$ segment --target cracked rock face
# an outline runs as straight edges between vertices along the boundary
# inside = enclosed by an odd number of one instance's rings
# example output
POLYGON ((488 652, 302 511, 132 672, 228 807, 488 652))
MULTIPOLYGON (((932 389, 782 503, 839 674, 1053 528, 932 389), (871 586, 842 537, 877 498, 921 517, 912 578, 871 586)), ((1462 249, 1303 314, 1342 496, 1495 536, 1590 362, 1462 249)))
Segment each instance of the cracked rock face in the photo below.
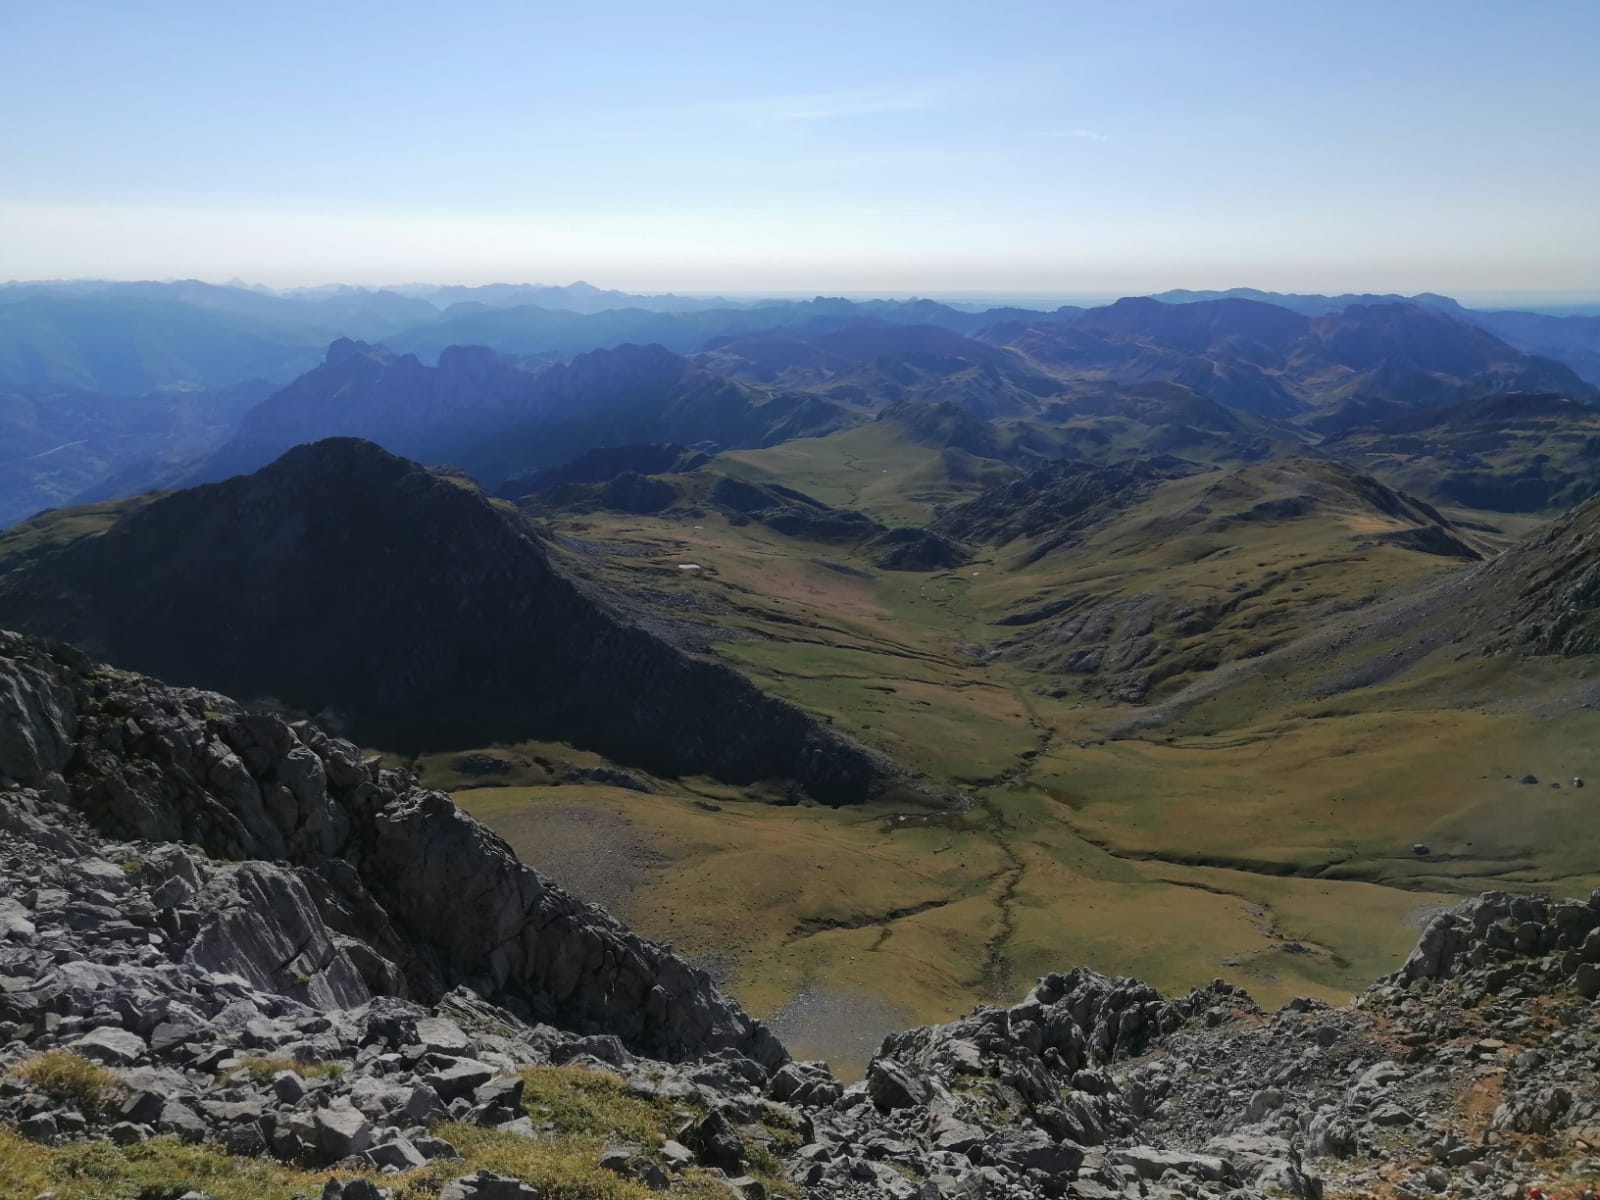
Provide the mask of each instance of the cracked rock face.
POLYGON ((239 865, 200 881, 197 872, 175 864, 162 883, 181 911, 208 916, 187 951, 198 965, 280 991, 289 979, 324 1007, 349 1007, 377 990, 432 1002, 461 983, 528 1019, 555 1022, 576 1032, 614 1034, 634 1051, 676 1060, 727 1047, 775 1067, 786 1057, 774 1038, 713 987, 706 976, 525 868, 502 840, 464 814, 442 793, 428 791, 311 726, 246 712, 229 699, 96 668, 75 653, 11 634, 0 634, 0 696, 9 736, 0 745, 0 777, 22 786, 9 811, 21 814, 24 793, 67 806, 113 838, 188 843, 239 865))

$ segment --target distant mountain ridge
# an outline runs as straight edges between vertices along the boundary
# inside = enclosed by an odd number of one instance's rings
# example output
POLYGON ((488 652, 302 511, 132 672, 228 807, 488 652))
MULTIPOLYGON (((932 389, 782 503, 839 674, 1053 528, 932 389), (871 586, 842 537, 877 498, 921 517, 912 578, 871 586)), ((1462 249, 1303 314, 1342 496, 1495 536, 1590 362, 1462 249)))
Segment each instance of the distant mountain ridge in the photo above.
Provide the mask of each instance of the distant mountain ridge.
POLYGON ((1044 320, 1079 312, 1067 309, 1052 313, 1010 309, 969 312, 931 301, 853 301, 819 296, 809 301, 776 301, 742 307, 663 311, 639 307, 620 307, 591 312, 550 309, 531 304, 497 307, 471 305, 454 307, 435 320, 398 332, 385 340, 394 348, 430 358, 450 344, 484 344, 510 354, 556 353, 566 355, 625 342, 657 343, 682 354, 700 350, 713 339, 800 326, 812 336, 868 318, 903 325, 933 325, 969 336, 1001 320, 1022 317, 1044 320))
POLYGON ((1090 384, 1127 386, 1158 381, 1177 383, 1221 403, 1265 416, 1287 419, 1354 397, 1398 399, 1413 405, 1431 405, 1498 391, 1554 391, 1581 398, 1595 397, 1596 389, 1562 364, 1523 353, 1487 331, 1439 312, 1409 304, 1353 305, 1337 313, 1310 317, 1254 300, 1233 298, 1170 305, 1148 298, 1127 298, 1069 321, 1009 322, 985 331, 982 340, 1010 348, 1060 380, 1090 384))
POLYGON ((1271 304, 1310 316, 1328 315, 1342 311, 1353 305, 1393 304, 1401 303, 1441 312, 1461 321, 1482 327, 1521 350, 1565 363, 1590 384, 1600 385, 1600 316, 1555 314, 1538 311, 1497 309, 1483 310, 1470 308, 1449 297, 1433 293, 1420 293, 1414 296, 1289 294, 1246 288, 1236 288, 1219 291, 1171 290, 1151 297, 1164 303, 1183 304, 1230 299, 1242 299, 1271 304))
POLYGON ((90 296, 29 295, 0 300, 0 385, 67 387, 113 395, 136 395, 172 386, 213 387, 235 384, 253 378, 285 382, 311 366, 328 338, 321 332, 163 298, 129 301, 90 296))
POLYGON ((1353 305, 1390 304, 1399 303, 1454 312, 1462 309, 1458 302, 1446 296, 1426 292, 1408 296, 1395 293, 1347 293, 1336 295, 1309 293, 1285 293, 1245 287, 1216 290, 1175 289, 1153 294, 1148 298, 1167 304, 1185 304, 1232 299, 1240 299, 1273 305, 1309 316, 1337 313, 1353 305))
POLYGON ((461 305, 504 307, 524 305, 581 313, 595 313, 617 308, 643 308, 655 311, 693 311, 698 309, 743 307, 752 302, 742 302, 719 296, 689 296, 670 293, 646 295, 600 288, 581 280, 565 285, 521 284, 491 284, 474 286, 404 285, 392 290, 426 301, 442 311, 461 305))
POLYGON ((846 402, 878 407, 904 402, 953 403, 978 416, 993 417, 1036 411, 1040 400, 1060 391, 1058 383, 1006 349, 995 347, 936 323, 908 325, 877 319, 863 319, 817 331, 801 326, 712 339, 695 361, 750 385, 805 389, 846 402))

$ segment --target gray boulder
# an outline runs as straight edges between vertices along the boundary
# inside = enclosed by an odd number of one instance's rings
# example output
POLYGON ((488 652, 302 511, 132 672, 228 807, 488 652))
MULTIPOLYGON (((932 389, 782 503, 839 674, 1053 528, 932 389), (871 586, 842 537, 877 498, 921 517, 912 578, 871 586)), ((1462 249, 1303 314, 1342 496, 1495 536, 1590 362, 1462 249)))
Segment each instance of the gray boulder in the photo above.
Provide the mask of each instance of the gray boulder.
POLYGON ((110 1027, 103 1027, 92 1031, 71 1043, 69 1048, 83 1057, 111 1066, 130 1066, 148 1054, 149 1048, 148 1043, 138 1035, 128 1030, 110 1027))

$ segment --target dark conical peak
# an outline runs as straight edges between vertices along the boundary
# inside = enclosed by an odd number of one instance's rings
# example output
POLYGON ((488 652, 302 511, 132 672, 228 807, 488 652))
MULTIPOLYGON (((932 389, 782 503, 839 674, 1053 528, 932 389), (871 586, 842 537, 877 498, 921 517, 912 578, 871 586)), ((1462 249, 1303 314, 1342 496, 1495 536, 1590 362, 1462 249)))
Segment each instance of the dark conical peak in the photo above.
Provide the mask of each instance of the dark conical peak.
POLYGON ((263 468, 263 472, 302 476, 331 475, 343 478, 377 481, 398 478, 410 472, 425 470, 419 464, 391 453, 375 443, 358 437, 331 437, 314 442, 297 445, 263 468))

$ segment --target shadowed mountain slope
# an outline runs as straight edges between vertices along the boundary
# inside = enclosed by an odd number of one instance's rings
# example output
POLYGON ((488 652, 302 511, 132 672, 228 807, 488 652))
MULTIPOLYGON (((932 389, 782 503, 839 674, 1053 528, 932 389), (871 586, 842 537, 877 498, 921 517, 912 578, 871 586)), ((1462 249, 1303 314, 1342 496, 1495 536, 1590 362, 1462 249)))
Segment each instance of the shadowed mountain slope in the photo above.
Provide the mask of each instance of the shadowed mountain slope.
POLYGON ((214 480, 257 468, 293 446, 331 436, 359 436, 420 461, 455 464, 490 482, 561 463, 593 448, 654 441, 711 441, 734 446, 758 446, 804 434, 824 433, 853 422, 842 410, 810 396, 766 396, 714 375, 659 346, 626 345, 584 354, 567 363, 531 369, 504 359, 482 346, 451 346, 441 354, 436 368, 376 346, 341 339, 330 347, 324 363, 262 403, 245 418, 238 434, 195 476, 195 481, 214 480))
POLYGON ((273 385, 258 381, 221 388, 169 389, 138 396, 112 396, 66 388, 40 386, 0 388, 0 528, 47 508, 146 491, 185 471, 230 436, 245 413, 273 390, 273 385))
POLYGON ((526 401, 534 375, 480 347, 452 347, 443 354, 437 367, 426 366, 410 355, 397 355, 381 347, 341 338, 330 345, 323 362, 246 414, 238 432, 195 474, 194 482, 214 481, 258 468, 294 446, 328 437, 365 437, 398 454, 421 457, 436 462, 481 436, 489 424, 510 419, 526 401))
POLYGON ((888 785, 895 775, 887 764, 788 704, 767 697, 737 673, 680 651, 560 574, 521 516, 460 478, 440 477, 363 441, 336 439, 297 449, 256 474, 178 493, 138 508, 96 536, 85 536, 0 576, 0 620, 16 628, 74 641, 124 666, 245 696, 272 696, 306 711, 333 710, 368 745, 445 749, 536 737, 565 740, 665 774, 711 774, 733 782, 794 778, 820 799, 856 801, 888 785))
POLYGON ((602 447, 588 451, 561 465, 506 481, 498 491, 501 496, 514 500, 522 496, 562 488, 606 483, 623 474, 654 475, 692 470, 708 461, 711 456, 675 443, 654 442, 602 447))

